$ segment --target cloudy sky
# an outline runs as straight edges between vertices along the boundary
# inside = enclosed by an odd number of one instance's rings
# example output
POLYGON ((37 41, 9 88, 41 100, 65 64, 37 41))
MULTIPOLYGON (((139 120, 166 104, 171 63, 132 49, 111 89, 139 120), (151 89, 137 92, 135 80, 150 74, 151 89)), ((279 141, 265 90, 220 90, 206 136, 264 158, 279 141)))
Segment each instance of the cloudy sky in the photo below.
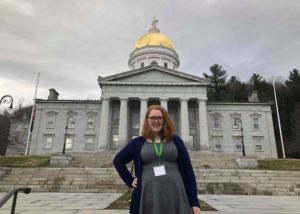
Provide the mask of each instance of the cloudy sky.
POLYGON ((55 88, 60 94, 59 99, 99 99, 101 93, 97 81, 98 76, 106 76, 129 70, 127 63, 129 55, 132 50, 137 39, 149 30, 154 15, 159 21, 157 25, 161 32, 169 36, 175 45, 180 58, 181 64, 179 70, 188 73, 201 76, 203 72, 209 72, 209 67, 214 64, 219 64, 228 72, 229 76, 237 76, 243 81, 247 81, 253 73, 258 73, 268 80, 273 76, 286 79, 293 68, 300 69, 300 0, 192 0, 186 1, 176 0, 33 0, 0 0, 0 96, 7 94, 13 95, 16 105, 23 97, 25 105, 31 103, 33 98, 38 71, 40 76, 37 98, 47 99, 49 88, 55 88))

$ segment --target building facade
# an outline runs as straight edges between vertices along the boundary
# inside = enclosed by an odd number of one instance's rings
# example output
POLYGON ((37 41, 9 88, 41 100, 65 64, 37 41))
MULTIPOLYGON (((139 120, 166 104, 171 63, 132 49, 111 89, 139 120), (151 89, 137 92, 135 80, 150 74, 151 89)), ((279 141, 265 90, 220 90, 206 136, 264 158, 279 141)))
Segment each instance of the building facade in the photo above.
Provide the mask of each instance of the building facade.
POLYGON ((65 144, 66 153, 94 153, 109 150, 116 150, 121 148, 129 141, 140 134, 147 107, 154 104, 162 105, 169 113, 177 131, 189 149, 201 152, 218 152, 228 154, 242 153, 242 139, 245 145, 246 154, 265 157, 277 157, 276 146, 270 104, 266 103, 260 103, 254 92, 247 103, 207 103, 207 87, 210 83, 205 79, 177 70, 180 64, 179 57, 171 40, 157 29, 155 19, 151 29, 136 42, 134 51, 130 54, 128 62, 130 70, 106 77, 98 76, 98 82, 102 92, 100 100, 59 100, 55 89, 51 89, 47 100, 38 99, 35 120, 30 149, 30 154, 48 154, 61 152, 65 144))

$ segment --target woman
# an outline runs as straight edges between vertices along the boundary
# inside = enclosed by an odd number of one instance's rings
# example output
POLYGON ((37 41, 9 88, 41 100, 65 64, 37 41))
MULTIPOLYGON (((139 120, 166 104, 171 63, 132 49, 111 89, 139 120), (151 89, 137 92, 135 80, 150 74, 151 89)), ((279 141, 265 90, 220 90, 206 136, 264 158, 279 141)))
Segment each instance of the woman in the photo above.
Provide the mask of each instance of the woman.
POLYGON ((165 109, 159 105, 153 105, 148 108, 145 117, 141 136, 134 139, 125 146, 115 157, 113 163, 117 170, 120 176, 127 185, 134 188, 131 201, 130 213, 135 214, 168 214, 187 214, 189 213, 200 214, 199 203, 197 197, 197 190, 195 176, 188 153, 181 139, 175 133, 174 127, 165 109), (131 175, 125 165, 134 159, 136 178, 131 175))

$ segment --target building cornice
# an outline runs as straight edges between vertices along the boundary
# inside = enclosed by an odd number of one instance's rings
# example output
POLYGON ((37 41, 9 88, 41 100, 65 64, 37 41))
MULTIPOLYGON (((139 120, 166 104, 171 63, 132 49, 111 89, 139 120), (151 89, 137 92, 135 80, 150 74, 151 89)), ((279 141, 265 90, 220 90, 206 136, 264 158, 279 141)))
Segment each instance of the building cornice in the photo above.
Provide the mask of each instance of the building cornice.
POLYGON ((268 105, 272 105, 275 103, 271 101, 267 102, 221 102, 211 101, 207 101, 207 105, 266 105, 270 106, 268 105))
POLYGON ((114 81, 110 81, 108 82, 101 82, 101 85, 120 85, 137 86, 200 86, 207 85, 204 83, 198 82, 194 82, 188 83, 190 82, 181 83, 177 83, 159 82, 126 82, 114 81))
POLYGON ((40 99, 36 99, 36 103, 78 103, 93 104, 101 104, 101 100, 50 100, 40 99))
MULTIPOLYGON (((105 83, 110 82, 118 82, 113 80, 116 80, 122 78, 149 71, 154 69, 176 76, 186 79, 188 79, 196 82, 190 82, 193 83, 199 83, 196 85, 209 85, 210 83, 209 81, 203 78, 193 75, 179 71, 162 67, 157 65, 150 65, 143 68, 135 69, 136 70, 131 70, 116 74, 105 77, 98 76, 98 82, 100 86, 105 83)), ((171 83, 173 84, 177 84, 181 85, 181 84, 185 85, 189 85, 189 83, 182 83, 178 82, 180 83, 171 83)), ((139 81, 139 85, 143 85, 145 82, 140 82, 139 81)), ((128 82, 129 84, 133 84, 134 83, 128 82)), ((121 81, 122 84, 126 83, 124 81, 124 83, 121 81)), ((145 83, 147 84, 151 84, 147 82, 145 83)), ((159 84, 161 85, 163 83, 157 83, 159 84)), ((156 84, 156 83, 152 83, 152 84, 156 84)), ((136 82, 135 85, 137 84, 136 82)))

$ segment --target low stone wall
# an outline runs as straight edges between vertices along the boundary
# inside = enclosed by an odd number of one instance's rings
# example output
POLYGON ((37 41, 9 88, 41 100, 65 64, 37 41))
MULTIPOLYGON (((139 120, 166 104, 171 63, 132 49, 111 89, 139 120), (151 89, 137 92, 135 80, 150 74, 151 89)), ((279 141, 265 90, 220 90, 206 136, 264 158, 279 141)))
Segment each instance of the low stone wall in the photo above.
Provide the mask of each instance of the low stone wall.
POLYGON ((53 154, 52 156, 51 154, 50 166, 53 167, 66 167, 70 166, 71 160, 72 162, 72 156, 67 154, 53 154))
POLYGON ((235 160, 239 167, 239 168, 243 169, 244 168, 249 168, 247 169, 253 168, 257 168, 258 166, 257 157, 251 156, 242 156, 236 159, 235 160))

